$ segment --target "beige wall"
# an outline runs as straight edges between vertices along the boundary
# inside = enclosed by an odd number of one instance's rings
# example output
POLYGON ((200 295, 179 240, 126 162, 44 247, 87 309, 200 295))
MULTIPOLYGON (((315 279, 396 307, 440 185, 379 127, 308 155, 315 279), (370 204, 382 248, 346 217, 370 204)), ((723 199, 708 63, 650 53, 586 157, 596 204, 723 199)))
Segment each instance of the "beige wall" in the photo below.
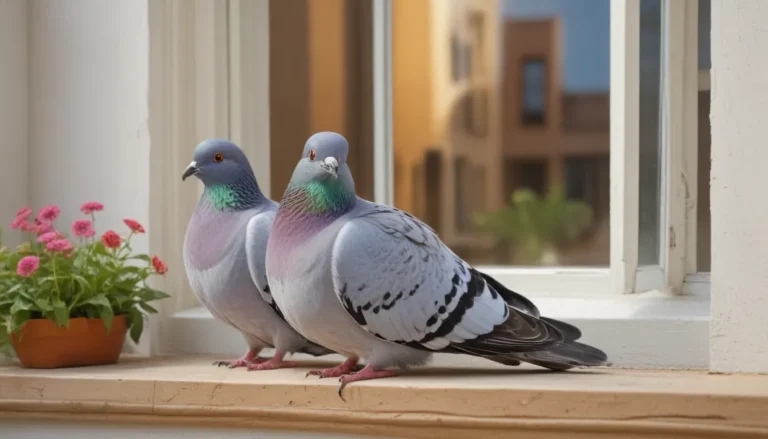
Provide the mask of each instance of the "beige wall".
POLYGON ((425 149, 438 144, 432 128, 434 123, 432 107, 433 79, 431 54, 432 37, 431 0, 393 0, 393 22, 393 139, 395 154, 395 204, 400 208, 420 216, 425 213, 415 205, 416 194, 413 192, 423 184, 413 179, 417 166, 423 162, 425 149))
POLYGON ((370 0, 330 0, 319 2, 303 0, 282 0, 270 2, 270 57, 271 173, 272 197, 277 199, 281 197, 305 143, 308 137, 319 131, 336 131, 346 136, 350 144, 349 164, 356 182, 358 194, 367 198, 373 197, 372 154, 372 105, 370 0))

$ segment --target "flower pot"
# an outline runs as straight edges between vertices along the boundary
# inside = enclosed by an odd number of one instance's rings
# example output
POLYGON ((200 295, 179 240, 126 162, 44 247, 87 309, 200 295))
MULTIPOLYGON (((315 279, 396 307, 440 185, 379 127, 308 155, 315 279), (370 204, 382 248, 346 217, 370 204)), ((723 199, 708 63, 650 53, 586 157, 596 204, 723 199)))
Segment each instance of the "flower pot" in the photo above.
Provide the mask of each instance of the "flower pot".
POLYGON ((11 334, 11 343, 23 367, 45 369, 65 367, 112 364, 116 363, 120 355, 127 330, 127 322, 124 314, 113 318, 110 331, 108 334, 103 319, 77 318, 70 319, 69 327, 57 327, 53 320, 41 319, 28 320, 22 327, 19 335, 11 334))

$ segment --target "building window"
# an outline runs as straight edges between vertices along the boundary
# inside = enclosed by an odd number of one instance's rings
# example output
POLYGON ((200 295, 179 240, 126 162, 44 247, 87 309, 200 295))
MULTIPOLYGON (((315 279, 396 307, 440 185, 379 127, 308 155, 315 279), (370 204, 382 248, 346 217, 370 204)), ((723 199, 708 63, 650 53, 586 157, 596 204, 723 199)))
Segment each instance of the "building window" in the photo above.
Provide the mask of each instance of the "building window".
POLYGON ((522 102, 522 115, 521 123, 524 125, 541 125, 545 124, 546 105, 547 93, 546 87, 547 81, 547 66, 545 60, 538 58, 530 58, 524 60, 522 66, 522 87, 523 91, 522 102))

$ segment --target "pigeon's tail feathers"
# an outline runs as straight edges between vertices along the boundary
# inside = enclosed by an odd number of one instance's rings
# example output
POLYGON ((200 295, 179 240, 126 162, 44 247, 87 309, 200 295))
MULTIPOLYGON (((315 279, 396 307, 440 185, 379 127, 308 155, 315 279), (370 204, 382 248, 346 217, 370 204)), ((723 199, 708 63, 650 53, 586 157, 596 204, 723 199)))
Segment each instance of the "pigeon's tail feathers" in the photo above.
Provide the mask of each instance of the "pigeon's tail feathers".
POLYGON ((302 353, 305 353, 316 357, 319 356, 327 355, 335 353, 335 352, 311 341, 307 341, 301 350, 302 353))
POLYGON ((541 320, 547 323, 555 328, 562 334, 564 342, 570 342, 575 341, 581 338, 582 334, 580 330, 576 327, 570 324, 561 321, 546 317, 540 317, 540 321, 541 320))
POLYGON ((596 348, 582 343, 571 341, 550 349, 539 351, 522 352, 486 357, 488 359, 502 364, 514 366, 518 365, 522 362, 526 362, 552 370, 563 371, 576 367, 587 367, 610 366, 607 356, 604 352, 596 348))

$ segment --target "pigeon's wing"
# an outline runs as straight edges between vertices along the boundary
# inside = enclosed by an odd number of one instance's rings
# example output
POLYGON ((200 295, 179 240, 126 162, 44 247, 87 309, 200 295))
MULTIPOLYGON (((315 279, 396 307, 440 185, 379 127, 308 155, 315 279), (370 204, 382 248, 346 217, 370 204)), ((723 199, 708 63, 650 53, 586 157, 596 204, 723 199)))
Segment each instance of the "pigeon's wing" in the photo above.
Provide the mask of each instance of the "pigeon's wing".
POLYGON ((264 301, 276 312, 282 317, 282 314, 272 296, 270 290, 267 279, 266 264, 266 249, 269 236, 275 216, 275 211, 266 211, 253 216, 249 222, 246 229, 246 252, 249 271, 252 279, 264 301))
POLYGON ((559 330, 538 317, 538 310, 526 299, 518 295, 507 300, 483 276, 444 245, 431 228, 407 213, 387 206, 372 205, 371 209, 349 221, 340 230, 332 249, 332 272, 335 291, 344 308, 368 332, 384 340, 435 351, 466 352, 486 356, 502 353, 538 350, 558 345, 564 339, 559 330))

